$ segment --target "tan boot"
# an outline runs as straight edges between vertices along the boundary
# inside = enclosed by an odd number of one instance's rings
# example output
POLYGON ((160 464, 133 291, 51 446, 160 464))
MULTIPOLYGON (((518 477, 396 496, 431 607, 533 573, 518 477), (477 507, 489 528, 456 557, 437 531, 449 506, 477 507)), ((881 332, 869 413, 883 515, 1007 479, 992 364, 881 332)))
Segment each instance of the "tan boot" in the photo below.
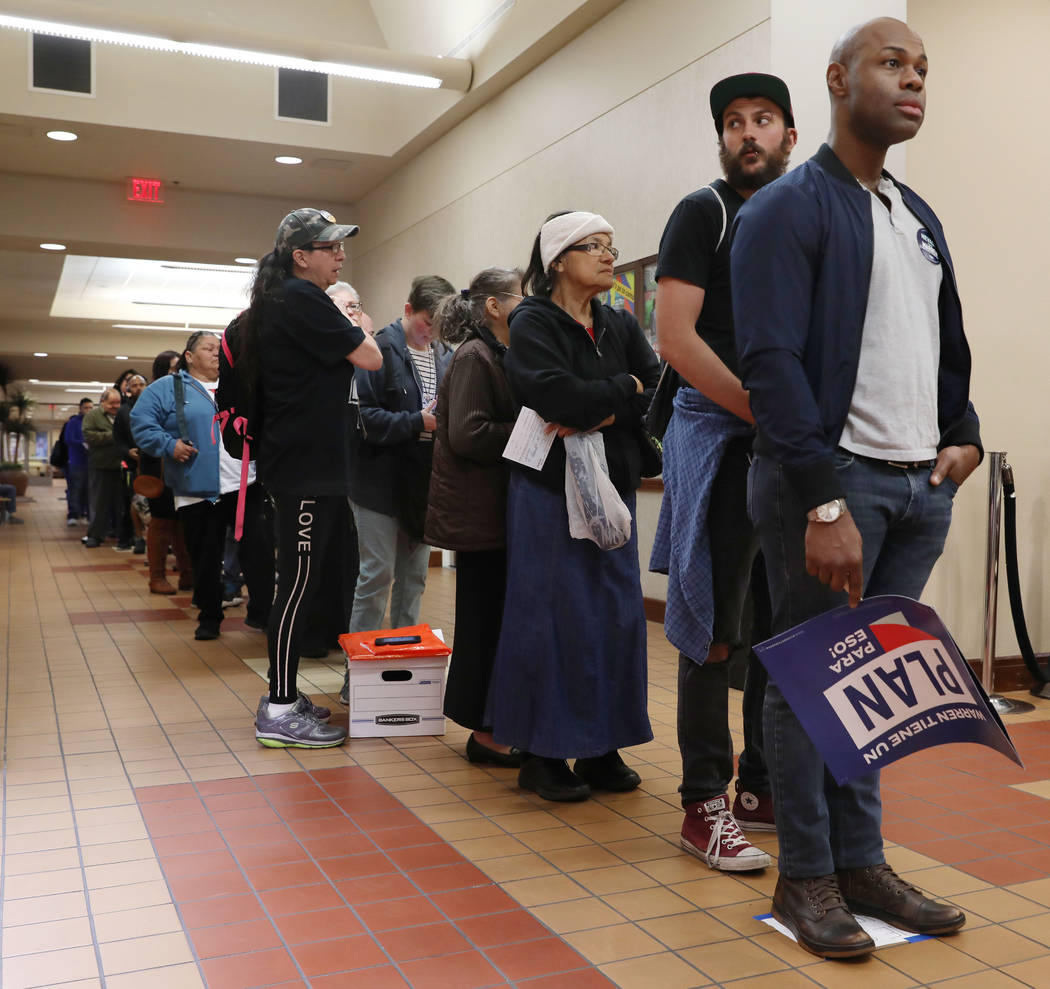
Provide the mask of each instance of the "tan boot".
POLYGON ((166 579, 166 558, 172 535, 173 520, 153 517, 147 529, 147 558, 149 569, 149 590, 151 594, 173 595, 177 591, 166 579))
POLYGON ((172 521, 173 527, 173 536, 172 545, 175 555, 179 573, 178 586, 179 591, 192 590, 194 585, 192 566, 181 523, 177 519, 172 521))

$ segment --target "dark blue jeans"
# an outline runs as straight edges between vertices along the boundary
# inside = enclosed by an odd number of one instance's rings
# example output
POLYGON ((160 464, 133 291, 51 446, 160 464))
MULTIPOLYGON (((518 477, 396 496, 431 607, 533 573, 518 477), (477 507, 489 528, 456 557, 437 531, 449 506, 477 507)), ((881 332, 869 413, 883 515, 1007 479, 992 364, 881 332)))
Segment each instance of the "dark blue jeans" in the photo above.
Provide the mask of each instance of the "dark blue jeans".
MULTIPOLYGON (((764 716, 765 754, 770 773, 780 849, 779 871, 788 878, 813 877, 884 862, 879 775, 874 773, 844 785, 837 785, 799 722, 771 678, 767 688, 764 716)), ((952 502, 958 485, 946 478, 937 488, 929 484, 930 469, 903 469, 862 460, 840 450, 837 463, 850 512, 863 540, 864 596, 891 594, 919 598, 943 546, 951 522, 952 502)), ((769 579, 774 634, 849 601, 846 592, 835 592, 805 571, 805 513, 782 468, 766 457, 756 457, 750 473, 749 508, 759 536, 769 579)))
POLYGON ((67 518, 76 519, 89 516, 88 482, 88 467, 84 465, 74 465, 70 462, 65 469, 67 481, 67 518))

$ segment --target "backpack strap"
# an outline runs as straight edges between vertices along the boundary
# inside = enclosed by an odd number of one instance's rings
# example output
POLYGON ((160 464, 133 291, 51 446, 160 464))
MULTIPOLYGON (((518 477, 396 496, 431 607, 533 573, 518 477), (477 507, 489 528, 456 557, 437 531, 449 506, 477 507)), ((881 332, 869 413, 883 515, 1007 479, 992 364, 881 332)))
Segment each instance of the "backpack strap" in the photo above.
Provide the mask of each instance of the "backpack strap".
POLYGON ((728 218, 727 209, 724 201, 719 193, 712 183, 705 187, 712 193, 718 202, 721 210, 722 220, 722 225, 718 241, 715 248, 716 253, 722 244, 727 230, 728 218))
POLYGON ((185 385, 181 377, 181 371, 174 375, 173 385, 174 389, 175 407, 176 415, 180 437, 183 442, 190 444, 189 436, 185 412, 186 399, 185 394, 185 385))

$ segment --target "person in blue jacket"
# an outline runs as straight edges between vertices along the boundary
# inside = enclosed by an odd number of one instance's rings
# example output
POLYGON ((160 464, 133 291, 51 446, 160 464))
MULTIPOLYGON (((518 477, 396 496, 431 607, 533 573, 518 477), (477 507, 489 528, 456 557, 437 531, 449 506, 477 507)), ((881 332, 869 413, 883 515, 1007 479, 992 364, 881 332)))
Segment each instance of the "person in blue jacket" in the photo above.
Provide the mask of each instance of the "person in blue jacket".
MULTIPOLYGON (((731 253, 733 310, 742 377, 758 429, 750 480, 750 508, 765 557, 776 633, 864 595, 895 594, 918 598, 944 545, 956 491, 982 458, 977 417, 969 400, 970 358, 952 262, 940 222, 925 201, 883 169, 888 147, 915 137, 924 118, 928 61, 921 39, 900 21, 884 17, 853 28, 835 46, 826 75, 832 108, 831 136, 812 159, 752 196, 738 213, 731 253)), ((966 923, 961 909, 932 900, 898 876, 884 860, 878 772, 838 786, 771 677, 765 701, 765 738, 779 840, 779 874, 771 910, 807 950, 830 959, 868 953, 875 947, 852 913, 876 916, 905 930, 927 934, 950 933, 966 923)))
MULTIPOLYGON (((218 337, 199 330, 188 338, 176 372, 159 378, 142 392, 131 412, 131 429, 139 449, 154 457, 164 458, 164 479, 173 491, 178 518, 183 526, 194 572, 194 594, 199 612, 196 640, 217 639, 223 619, 221 569, 226 527, 234 522, 242 464, 228 455, 213 428, 215 405, 213 395, 218 379, 218 337)), ((272 539, 264 523, 262 487, 255 484, 255 464, 251 464, 245 493, 244 536, 240 544, 241 565, 249 591, 246 624, 258 630, 266 630, 273 596, 274 572, 272 539)))

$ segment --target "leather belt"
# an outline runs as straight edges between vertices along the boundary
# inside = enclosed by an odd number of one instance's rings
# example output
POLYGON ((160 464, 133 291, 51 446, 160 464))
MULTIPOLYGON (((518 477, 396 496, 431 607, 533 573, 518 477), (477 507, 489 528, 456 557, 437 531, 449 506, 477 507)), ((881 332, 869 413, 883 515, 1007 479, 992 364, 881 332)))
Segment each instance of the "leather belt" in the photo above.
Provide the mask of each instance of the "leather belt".
POLYGON ((884 460, 855 453, 854 452, 843 449, 840 451, 858 460, 878 466, 886 466, 904 470, 919 469, 930 469, 936 465, 936 459, 931 459, 907 461, 884 460))

